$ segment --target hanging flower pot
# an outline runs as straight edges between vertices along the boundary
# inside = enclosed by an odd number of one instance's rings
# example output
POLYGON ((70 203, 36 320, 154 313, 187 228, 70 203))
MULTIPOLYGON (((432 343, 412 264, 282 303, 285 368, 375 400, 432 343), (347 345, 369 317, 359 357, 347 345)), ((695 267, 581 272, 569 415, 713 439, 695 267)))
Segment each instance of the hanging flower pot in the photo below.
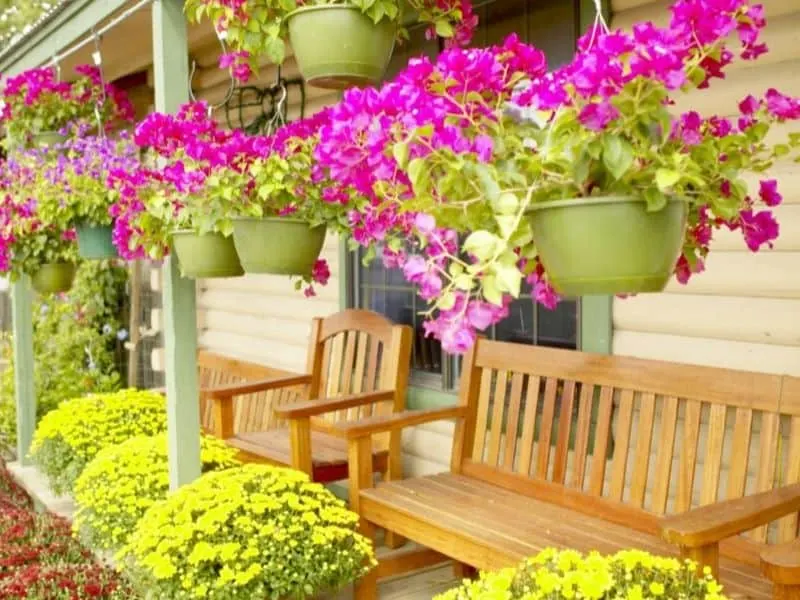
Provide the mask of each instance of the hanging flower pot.
POLYGON ((77 267, 75 263, 58 262, 53 263, 43 263, 39 269, 31 274, 31 283, 34 290, 43 295, 64 292, 68 291, 72 286, 77 267))
POLYGON ((326 236, 326 226, 311 227, 306 221, 282 217, 273 218, 241 218, 233 220, 234 228, 233 240, 246 273, 255 273, 304 276, 309 276, 312 272, 313 267, 320 254, 326 236))
POLYGON ((354 86, 362 87, 376 83, 382 78, 391 57, 397 32, 397 22, 385 18, 376 24, 357 7, 352 5, 315 5, 298 8, 287 16, 290 43, 301 74, 310 85, 330 89, 343 89, 354 86))
POLYGON ((30 146, 33 147, 51 147, 64 142, 67 138, 67 136, 63 135, 56 131, 48 131, 36 133, 31 135, 30 146))
POLYGON ((607 196, 550 201, 533 204, 528 212, 539 257, 547 272, 551 283, 558 292, 566 296, 578 296, 596 294, 626 294, 662 291, 671 276, 683 244, 687 214, 687 203, 677 199, 671 201, 662 210, 649 212, 643 199, 631 196, 607 196))
POLYGON ((205 278, 221 278, 242 276, 244 272, 231 237, 226 237, 219 233, 198 234, 192 230, 175 231, 172 235, 172 244, 179 261, 180 269, 183 276, 196 279, 205 278))
POLYGON ((118 258, 119 254, 112 240, 112 225, 99 226, 83 223, 76 226, 79 256, 82 258, 90 260, 101 260, 118 258))

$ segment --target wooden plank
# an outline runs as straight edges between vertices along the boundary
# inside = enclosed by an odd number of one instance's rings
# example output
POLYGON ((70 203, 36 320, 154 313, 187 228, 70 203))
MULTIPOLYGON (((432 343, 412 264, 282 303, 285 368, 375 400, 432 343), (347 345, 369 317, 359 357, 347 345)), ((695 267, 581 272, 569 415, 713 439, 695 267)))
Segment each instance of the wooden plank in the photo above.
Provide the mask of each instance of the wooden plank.
POLYGON ((344 338, 347 334, 343 332, 328 340, 326 344, 330 344, 330 366, 329 377, 325 391, 325 397, 334 397, 341 394, 341 386, 343 367, 344 338))
POLYGON ((736 418, 734 427, 732 447, 730 458, 730 466, 729 477, 726 498, 741 498, 744 494, 748 467, 751 438, 752 410, 739 407, 736 411, 736 418))
POLYGON ((500 371, 497 376, 493 398, 492 420, 490 426, 487 463, 494 466, 498 463, 501 440, 504 423, 504 415, 505 403, 507 392, 507 383, 508 373, 505 371, 500 371))
POLYGON ((526 394, 523 429, 521 441, 520 458, 517 472, 526 475, 530 473, 533 453, 533 449, 538 408, 539 392, 541 381, 539 377, 531 376, 528 379, 528 385, 526 394))
POLYGON ((30 277, 24 273, 17 282, 13 284, 12 293, 13 347, 14 359, 14 376, 16 411, 17 443, 17 457, 22 466, 30 465, 29 451, 36 424, 36 402, 34 382, 34 363, 32 307, 32 293, 30 285, 30 277))
MULTIPOLYGON (((181 277, 176 258, 170 255, 164 262, 163 273, 164 280, 163 301, 165 317, 165 341, 168 441, 170 484, 172 490, 199 477, 201 469, 200 458, 200 424, 196 362, 197 350, 196 281, 181 277)), ((182 0, 162 0, 152 6, 155 100, 156 110, 169 114, 189 100, 189 87, 187 29, 182 0)))
MULTIPOLYGON (((785 478, 782 483, 788 485, 800 481, 800 417, 792 417, 791 420, 789 436, 789 444, 786 465, 785 478)), ((795 513, 782 519, 779 524, 778 535, 778 541, 782 543, 792 541, 798 536, 798 514, 795 513)))
MULTIPOLYGON (((369 343, 369 335, 360 331, 357 338, 357 350, 355 359, 355 363, 353 385, 353 393, 358 394, 364 391, 367 355, 367 350, 369 343)), ((353 409, 348 414, 347 419, 354 419, 373 415, 374 404, 369 406, 353 409)))
POLYGON ((603 492, 609 439, 611 431, 611 420, 613 404, 613 388, 605 386, 600 391, 598 418, 597 422, 589 487, 589 493, 596 496, 601 496, 603 492))
POLYGON ((722 404, 713 404, 710 408, 709 422, 706 452, 703 464, 703 476, 700 505, 712 504, 717 501, 718 496, 721 466, 726 429, 727 406, 722 404))
POLYGON ((584 486, 585 476, 589 447, 589 441, 594 390, 594 386, 587 384, 582 384, 581 389, 577 423, 576 427, 575 446, 574 454, 575 458, 575 462, 572 479, 572 487, 582 491, 584 486))
POLYGON ((650 459, 656 402, 654 394, 643 394, 640 401, 640 414, 638 424, 637 440, 635 452, 635 462, 631 482, 630 503, 637 508, 643 508, 649 472, 650 459))
POLYGON ((522 393, 524 376, 520 373, 513 373, 512 377, 507 421, 506 428, 506 442, 504 452, 503 467, 509 470, 513 470, 516 451, 516 445, 518 438, 518 432, 520 415, 522 411, 522 393))
POLYGON ((489 369, 483 369, 481 376, 481 384, 477 410, 477 419, 475 427, 475 440, 472 453, 472 458, 477 462, 482 462, 484 455, 484 449, 486 438, 486 432, 493 375, 493 371, 489 369))
POLYGON ((553 470, 552 481, 563 484, 565 480, 566 476, 573 410, 575 399, 575 382, 571 380, 564 382, 564 389, 561 400, 561 405, 559 413, 559 422, 557 442, 553 470))
POLYGON ((672 469, 672 463, 674 452, 674 446, 677 423, 678 407, 678 400, 674 397, 664 398, 661 415, 660 432, 656 461, 655 478, 651 511, 659 516, 665 514, 669 492, 672 469))
POLYGON ((684 423, 683 442, 680 456, 679 469, 679 475, 675 508, 676 513, 686 512, 692 505, 692 500, 696 468, 701 414, 701 403, 693 400, 687 400, 684 406, 684 423))
POLYGON ((557 378, 548 378, 545 383, 545 387, 542 416, 539 429, 539 440, 535 476, 542 479, 547 479, 550 453, 552 433, 554 423, 556 395, 558 383, 557 378))
MULTIPOLYGON (((774 487, 777 463, 780 434, 779 428, 780 422, 780 416, 776 413, 763 413, 761 419, 759 458, 759 464, 756 483, 756 493, 770 490, 774 487)), ((752 537, 757 541, 765 543, 767 539, 768 526, 762 526, 753 531, 752 537)))
POLYGON ((631 431, 634 397, 632 390, 623 390, 620 398, 619 411, 617 423, 614 454, 612 462, 612 470, 609 495, 613 500, 622 501, 624 491, 631 431))
POLYGON ((477 361, 483 367, 532 374, 547 378, 551 377, 619 389, 627 389, 701 401, 776 412, 780 403, 782 377, 778 375, 637 358, 625 356, 595 354, 487 340, 480 345, 477 361), (714 386, 698 385, 699 381, 714 381, 714 386))

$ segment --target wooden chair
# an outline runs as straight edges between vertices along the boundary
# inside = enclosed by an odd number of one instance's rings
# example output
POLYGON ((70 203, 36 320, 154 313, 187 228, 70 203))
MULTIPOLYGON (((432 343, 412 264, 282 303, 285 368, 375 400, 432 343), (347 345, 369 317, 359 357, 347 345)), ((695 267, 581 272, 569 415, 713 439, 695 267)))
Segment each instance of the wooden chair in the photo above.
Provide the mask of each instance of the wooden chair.
MULTIPOLYGON (((280 376, 203 389, 203 396, 210 401, 215 435, 237 449, 243 461, 287 465, 306 472, 317 482, 330 482, 347 478, 347 443, 333 427, 335 423, 402 411, 405 405, 411 348, 411 328, 395 324, 378 314, 363 310, 346 310, 323 319, 314 319, 309 343, 306 373, 280 376), (252 402, 260 402, 262 414, 274 414, 276 418, 271 427, 249 430, 235 428, 235 398, 250 397, 252 402), (267 405, 263 393, 299 389, 302 401, 267 405)), ((376 439, 372 451, 372 471, 383 474, 386 479, 402 478, 400 433, 396 432, 376 439)))
POLYGON ((418 543, 423 549, 381 559, 379 566, 356 585, 356 599, 375 599, 377 579, 451 558, 462 574, 472 569, 493 570, 513 565, 549 546, 610 553, 630 548, 691 558, 711 568, 729 598, 798 598, 800 547, 769 547, 767 543, 787 543, 797 538, 800 503, 800 382, 797 378, 480 340, 464 360, 458 402, 455 406, 371 418, 336 425, 350 445, 351 508, 359 513, 365 536, 380 527, 418 543), (376 484, 371 477, 369 457, 372 436, 442 419, 456 420, 450 472, 376 484), (759 565, 776 586, 760 576, 759 565))

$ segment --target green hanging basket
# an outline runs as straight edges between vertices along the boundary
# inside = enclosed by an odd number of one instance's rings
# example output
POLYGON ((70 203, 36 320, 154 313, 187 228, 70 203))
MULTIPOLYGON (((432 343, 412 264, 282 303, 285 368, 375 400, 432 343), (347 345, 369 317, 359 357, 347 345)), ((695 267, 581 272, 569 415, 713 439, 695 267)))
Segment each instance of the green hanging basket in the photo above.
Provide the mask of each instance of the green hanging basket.
POLYGON ((183 276, 196 279, 207 278, 222 278, 243 276, 244 272, 231 237, 226 237, 219 233, 198 234, 193 231, 182 230, 172 233, 172 245, 179 262, 180 269, 183 276))
POLYGON ((309 276, 324 244, 326 232, 326 226, 311 227, 307 222, 298 219, 276 218, 244 218, 234 219, 234 242, 245 271, 251 273, 305 276, 309 276))
POLYGON ((77 268, 76 264, 72 263, 43 263, 38 270, 30 275, 32 288, 41 295, 45 295, 65 292, 71 289, 75 276, 77 268))
POLYGON ((555 290, 566 296, 626 294, 662 291, 672 275, 683 244, 687 215, 687 203, 677 199, 671 201, 661 211, 648 212, 643 198, 610 196, 572 199, 544 202, 533 205, 528 212, 539 257, 555 290))
POLYGON ((79 254, 81 258, 92 260, 99 260, 119 258, 119 254, 112 240, 112 233, 113 229, 111 225, 101 226, 86 224, 84 223, 76 226, 77 237, 79 254))
POLYGON ((33 147, 40 147, 53 146, 66 141, 67 137, 55 131, 51 131, 47 132, 41 132, 31 135, 30 145, 33 147))
POLYGON ((346 4, 342 5, 327 4, 302 7, 294 11, 287 16, 290 43, 299 69, 304 79, 311 85, 322 88, 339 90, 354 86, 363 87, 377 83, 382 79, 391 58, 397 33, 397 22, 385 18, 376 24, 355 6, 346 4))

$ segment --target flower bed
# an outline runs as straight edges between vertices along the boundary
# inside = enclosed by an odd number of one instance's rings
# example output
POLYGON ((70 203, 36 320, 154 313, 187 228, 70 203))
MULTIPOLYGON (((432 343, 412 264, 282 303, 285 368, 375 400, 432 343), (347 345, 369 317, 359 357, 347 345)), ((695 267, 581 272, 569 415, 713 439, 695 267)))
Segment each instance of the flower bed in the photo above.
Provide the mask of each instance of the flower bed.
POLYGON ((0 464, 0 600, 119 600, 136 597, 120 577, 111 569, 96 562, 91 553, 72 537, 69 522, 50 513, 37 513, 30 498, 11 477, 4 464, 0 464))

